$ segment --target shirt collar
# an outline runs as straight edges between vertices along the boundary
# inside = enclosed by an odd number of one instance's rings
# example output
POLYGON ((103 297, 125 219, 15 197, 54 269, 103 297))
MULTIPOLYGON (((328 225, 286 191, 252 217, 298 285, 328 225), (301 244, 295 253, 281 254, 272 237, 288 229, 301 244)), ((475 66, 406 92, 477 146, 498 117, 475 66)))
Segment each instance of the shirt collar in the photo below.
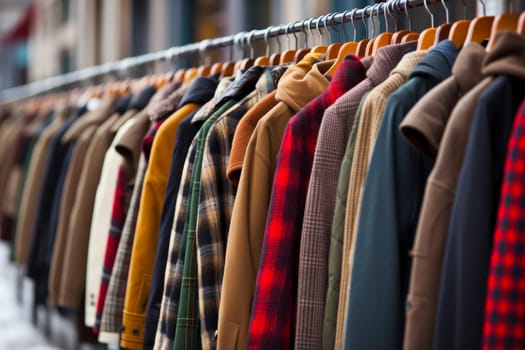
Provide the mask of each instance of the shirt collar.
POLYGON ((366 74, 368 79, 370 79, 373 83, 376 86, 383 82, 388 76, 392 70, 400 61, 403 56, 407 53, 416 50, 417 42, 409 42, 402 44, 397 44, 385 46, 379 49, 374 57, 373 62, 366 74))
POLYGON ((191 120, 192 125, 200 122, 204 122, 213 112, 216 108, 218 104, 219 99, 221 95, 233 82, 234 78, 232 77, 226 77, 221 79, 218 84, 214 94, 214 97, 200 108, 195 114, 191 120))
POLYGON ((451 69, 457 55, 457 49, 451 41, 447 40, 444 40, 440 42, 430 50, 425 58, 415 67, 410 75, 409 79, 417 76, 426 75, 435 77, 440 80, 444 80, 451 75, 451 69))
POLYGON ((267 68, 263 66, 252 66, 248 70, 232 83, 229 87, 221 96, 218 101, 218 105, 221 105, 227 101, 232 99, 235 100, 240 100, 248 94, 255 89, 255 86, 259 78, 263 72, 267 68))
POLYGON ((116 104, 113 110, 113 113, 117 113, 121 114, 127 111, 129 106, 130 106, 130 102, 132 98, 133 94, 131 92, 120 98, 119 99, 116 104))
POLYGON ((156 91, 154 86, 149 86, 141 90, 138 94, 134 94, 129 103, 129 109, 133 109, 140 110, 144 109, 156 91))
POLYGON ((212 76, 210 77, 197 77, 191 84, 188 89, 179 103, 177 108, 181 108, 183 106, 188 103, 196 103, 201 105, 205 103, 210 100, 213 96, 217 87, 218 83, 218 76, 212 76))

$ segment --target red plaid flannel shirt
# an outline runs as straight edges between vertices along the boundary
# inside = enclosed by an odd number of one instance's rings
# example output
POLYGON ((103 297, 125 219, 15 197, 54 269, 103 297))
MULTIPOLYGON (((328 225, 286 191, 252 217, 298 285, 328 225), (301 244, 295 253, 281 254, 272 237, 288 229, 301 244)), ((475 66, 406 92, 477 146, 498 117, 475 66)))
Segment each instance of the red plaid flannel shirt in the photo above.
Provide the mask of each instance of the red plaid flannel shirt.
POLYGON ((280 152, 272 189, 272 193, 262 250, 261 262, 258 273, 256 290, 250 323, 248 342, 248 349, 288 349, 293 347, 293 337, 292 330, 295 330, 296 304, 300 238, 305 202, 319 128, 325 109, 344 93, 364 79, 366 71, 356 56, 348 56, 341 64, 325 92, 320 96, 313 100, 288 121, 281 145, 280 152))
POLYGON ((525 101, 523 101, 514 120, 513 130, 508 144, 504 180, 501 193, 491 258, 486 298, 483 334, 483 349, 522 349, 525 343, 525 268, 525 213, 524 209, 525 199, 525 101))
POLYGON ((106 246, 106 250, 104 259, 103 270, 99 291, 96 310, 96 321, 92 331, 96 334, 100 333, 99 332, 102 315, 110 278, 113 268, 121 235, 122 229, 124 225, 126 214, 126 194, 127 180, 122 166, 120 166, 118 172, 117 183, 114 196, 111 217, 111 222, 109 234, 106 246))

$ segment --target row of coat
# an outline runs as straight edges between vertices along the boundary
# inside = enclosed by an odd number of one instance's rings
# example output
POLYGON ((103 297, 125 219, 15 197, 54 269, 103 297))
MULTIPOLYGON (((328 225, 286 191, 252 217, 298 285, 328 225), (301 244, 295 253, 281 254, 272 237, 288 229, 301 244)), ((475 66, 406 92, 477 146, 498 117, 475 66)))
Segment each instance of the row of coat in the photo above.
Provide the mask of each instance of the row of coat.
POLYGON ((131 349, 519 349, 525 344, 525 162, 525 37, 502 31, 488 53, 480 44, 468 43, 459 49, 446 39, 427 51, 417 50, 414 42, 384 46, 371 57, 347 56, 331 77, 327 74, 334 63, 319 53, 309 53, 299 63, 277 67, 254 66, 231 77, 198 77, 188 84, 174 80, 161 87, 137 84, 129 94, 84 92, 30 99, 0 108, 0 173, 2 237, 12 242, 13 259, 35 283, 35 303, 66 310, 78 310, 98 341, 131 349))

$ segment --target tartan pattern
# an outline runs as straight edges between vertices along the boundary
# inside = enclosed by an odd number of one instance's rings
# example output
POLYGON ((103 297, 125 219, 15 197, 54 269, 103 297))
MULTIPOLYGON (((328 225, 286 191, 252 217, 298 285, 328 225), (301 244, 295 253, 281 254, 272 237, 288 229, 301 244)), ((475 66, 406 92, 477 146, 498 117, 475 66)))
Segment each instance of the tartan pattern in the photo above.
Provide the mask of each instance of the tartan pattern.
POLYGON ((123 226, 114 264, 110 279, 102 314, 100 329, 100 333, 119 334, 121 329, 122 318, 128 273, 134 234, 134 229, 136 225, 138 210, 147 164, 144 154, 141 154, 138 166, 137 175, 129 206, 123 226))
POLYGON ((109 232, 104 259, 103 268, 97 303, 95 324, 93 330, 95 334, 99 333, 105 301, 109 286, 110 279, 115 262, 117 251, 121 236, 122 230, 126 216, 126 203, 125 199, 126 195, 127 180, 123 169, 121 165, 118 170, 117 181, 113 202, 109 232))
MULTIPOLYGON (((184 166, 175 208, 173 228, 170 240, 170 244, 168 256, 168 260, 165 271, 165 282, 158 325, 155 340, 154 349, 171 349, 173 345, 180 292, 183 270, 184 259, 185 253, 186 239, 183 235, 184 226, 187 219, 187 207, 189 203, 189 197, 191 182, 191 177, 196 149, 197 137, 195 137, 188 151, 184 166)), ((223 78, 218 85, 214 97, 200 108, 195 114, 192 119, 192 123, 202 123, 212 114, 220 100, 220 96, 231 84, 234 79, 228 78, 223 78)))
POLYGON ((147 163, 150 155, 154 137, 158 129, 163 121, 157 121, 150 129, 142 141, 142 151, 138 167, 136 180, 131 199, 122 231, 122 235, 118 247, 117 254, 110 280, 108 291, 104 305, 100 331, 107 333, 120 333, 121 329, 125 296, 133 242, 138 215, 141 195, 143 185, 147 168, 147 163))
POLYGON ((324 110, 351 87, 357 84, 362 77, 357 78, 352 76, 358 66, 362 66, 356 57, 348 56, 341 64, 325 92, 313 100, 294 116, 290 119, 284 132, 272 189, 272 194, 265 231, 260 265, 258 273, 248 339, 248 349, 287 349, 292 347, 295 327, 299 244, 306 196, 318 133, 324 110))
POLYGON ((199 334, 198 293, 197 253, 196 240, 196 235, 198 203, 200 198, 200 180, 205 142, 207 135, 213 124, 218 118, 235 104, 235 100, 231 100, 224 103, 202 126, 197 136, 197 142, 195 158, 191 179, 191 184, 189 206, 189 217, 183 230, 187 233, 186 251, 184 261, 184 269, 180 294, 179 306, 177 320, 174 342, 174 348, 195 349, 201 346, 199 334))
POLYGON ((523 101, 515 118, 511 136, 508 144, 504 179, 501 192, 491 258, 485 306, 485 313, 483 331, 483 349, 521 349, 525 343, 525 285, 523 277, 525 273, 525 261, 523 257, 525 242, 525 120, 525 101, 523 101))
POLYGON ((173 346, 173 342, 175 334, 176 319, 178 312, 178 305, 182 280, 184 260, 186 249, 187 234, 183 233, 184 226, 189 214, 188 208, 192 174, 196 151, 196 143, 197 139, 195 138, 190 146, 185 162, 181 180, 181 184, 177 198, 177 202, 174 217, 175 217, 174 224, 170 239, 170 247, 169 258, 165 272, 165 284, 155 342, 154 349, 171 349, 173 346))
MULTIPOLYGON (((330 239, 330 225, 332 221, 334 211, 338 174, 345 147, 344 139, 350 131, 355 113, 350 115, 344 111, 351 104, 334 104, 324 112, 317 141, 305 206, 300 245, 297 301, 298 305, 295 344, 296 349, 304 348, 313 349, 322 348, 323 323, 328 277, 328 255, 330 239)), ((356 63, 347 74, 351 74, 355 86, 361 86, 360 82, 366 78, 366 69, 362 63, 356 63)))
POLYGON ((199 283, 199 308, 201 327, 201 341, 203 349, 216 349, 216 334, 218 327, 218 314, 224 269, 226 242, 237 187, 230 182, 226 175, 235 130, 242 116, 259 101, 258 92, 254 91, 235 105, 212 125, 205 142, 205 148, 200 178, 201 184, 196 233, 197 253, 197 263, 199 283))

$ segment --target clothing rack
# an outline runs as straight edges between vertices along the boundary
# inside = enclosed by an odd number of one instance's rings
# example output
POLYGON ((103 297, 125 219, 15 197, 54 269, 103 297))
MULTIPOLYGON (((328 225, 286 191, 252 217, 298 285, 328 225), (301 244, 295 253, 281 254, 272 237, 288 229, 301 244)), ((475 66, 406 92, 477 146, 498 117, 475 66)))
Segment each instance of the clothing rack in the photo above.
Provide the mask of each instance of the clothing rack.
POLYGON ((253 30, 249 32, 243 32, 217 38, 204 40, 194 43, 175 47, 165 50, 127 58, 122 60, 95 66, 29 83, 24 85, 0 91, 0 102, 11 102, 43 94, 86 85, 92 85, 102 81, 104 77, 112 76, 116 78, 127 78, 132 68, 164 62, 173 62, 178 58, 219 48, 230 46, 232 51, 234 46, 242 45, 244 40, 250 44, 257 40, 261 40, 280 36, 323 28, 362 19, 389 15, 403 12, 410 8, 426 6, 446 0, 390 0, 385 2, 363 8, 320 16, 277 26, 271 26, 264 29, 253 30))

